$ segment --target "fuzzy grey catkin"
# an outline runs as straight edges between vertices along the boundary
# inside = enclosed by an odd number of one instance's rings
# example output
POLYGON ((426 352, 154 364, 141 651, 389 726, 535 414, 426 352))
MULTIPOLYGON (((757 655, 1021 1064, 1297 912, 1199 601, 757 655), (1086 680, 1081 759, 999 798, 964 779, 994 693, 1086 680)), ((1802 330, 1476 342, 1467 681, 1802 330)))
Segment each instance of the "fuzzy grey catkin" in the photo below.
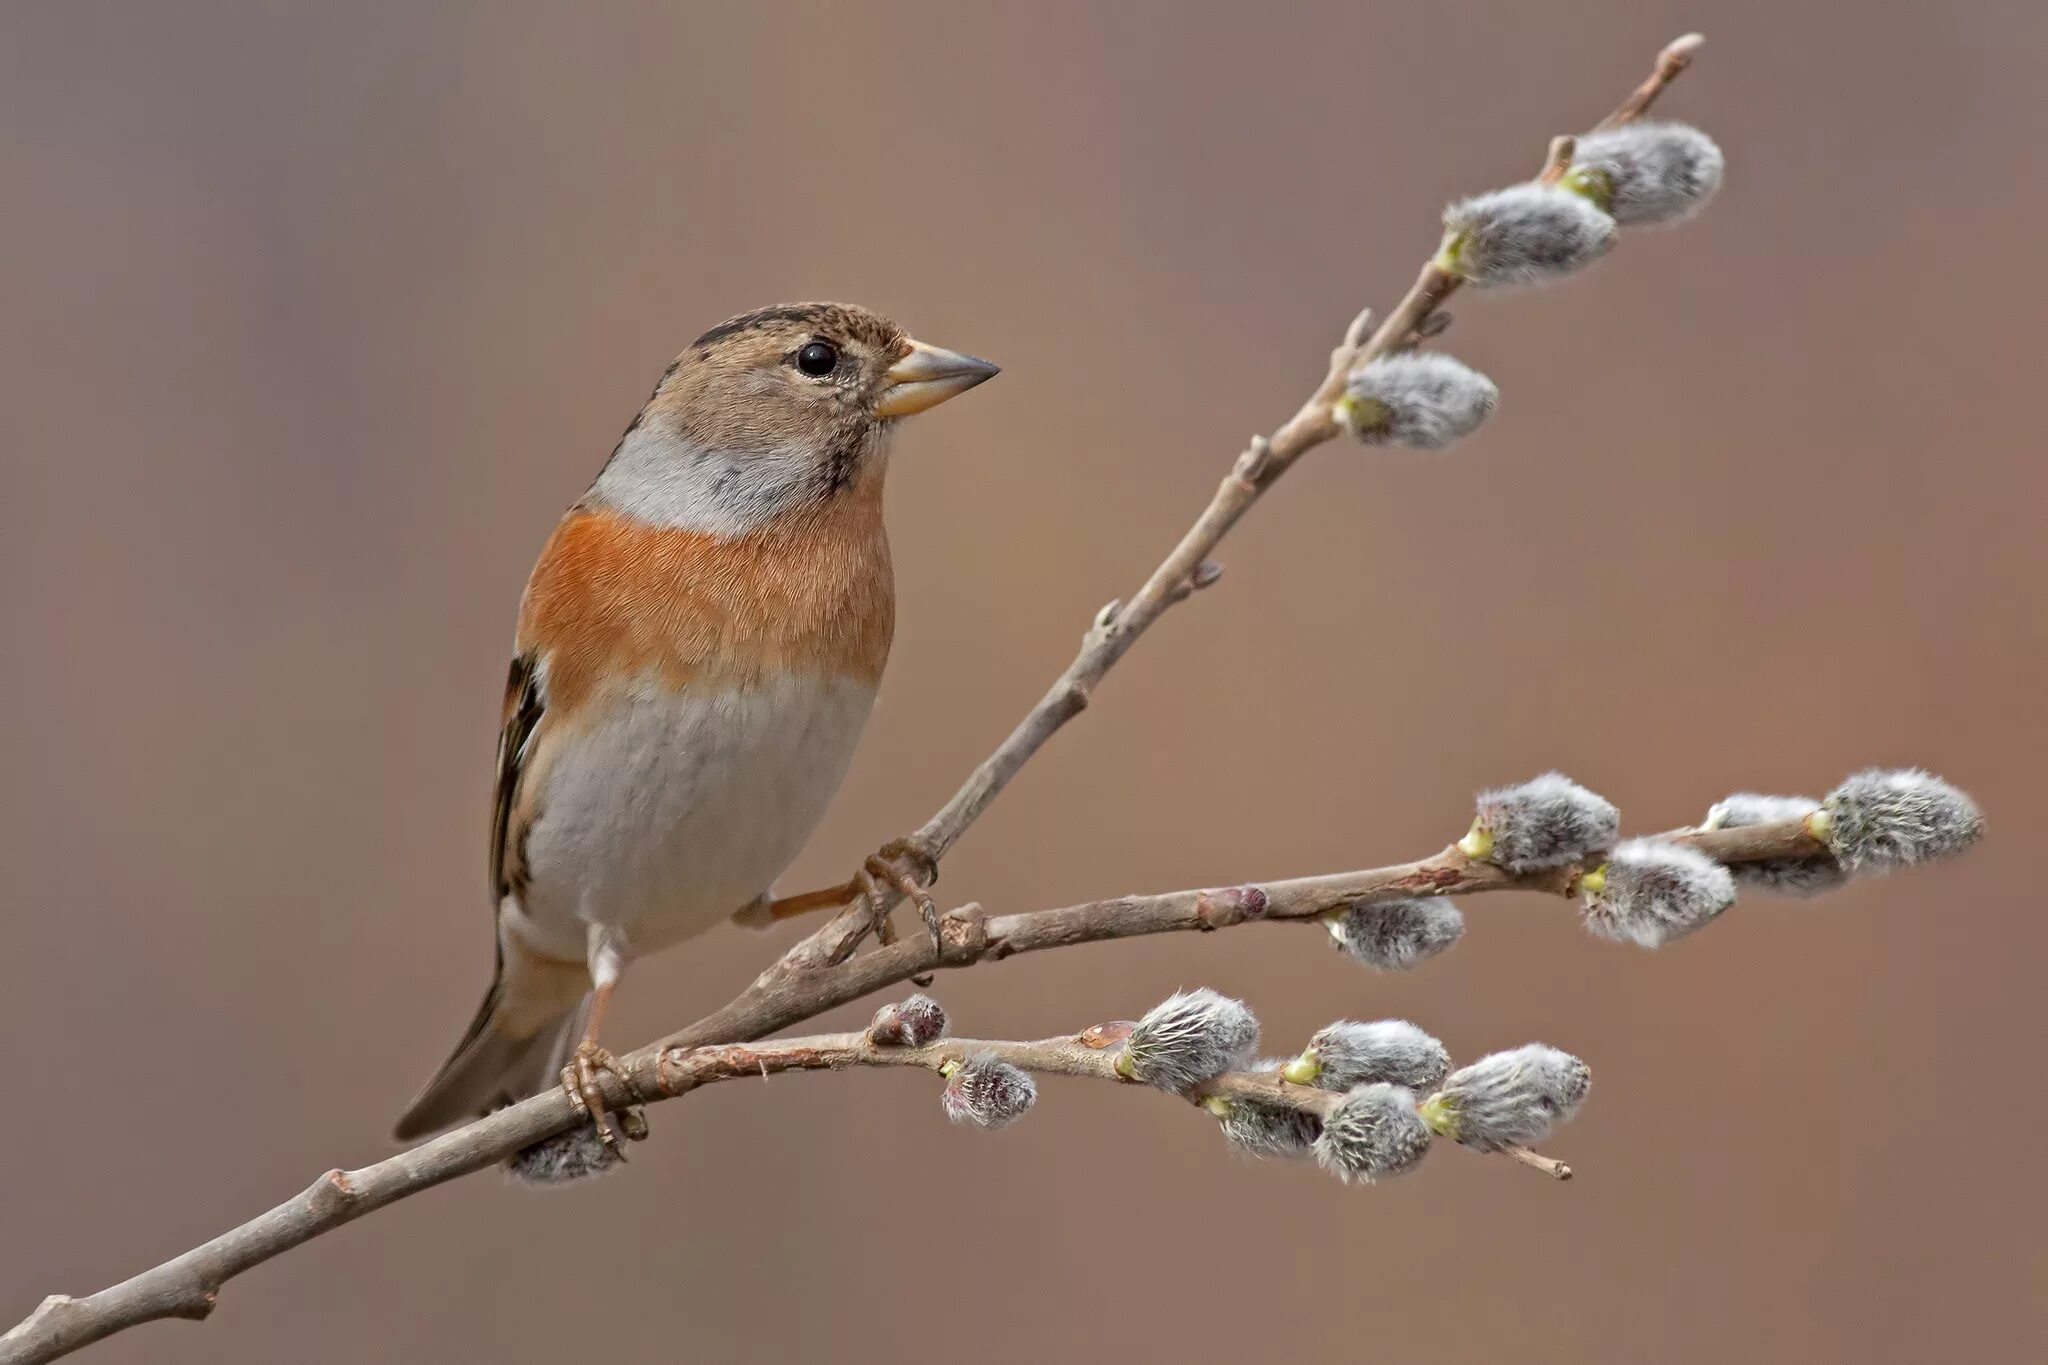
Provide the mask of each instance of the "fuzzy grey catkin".
POLYGON ((942 1106, 951 1122, 994 1130, 1009 1125, 1032 1107, 1036 1099, 1036 1085, 1030 1074, 986 1051, 967 1059, 952 1072, 942 1094, 942 1106))
POLYGON ((879 1046, 924 1047, 943 1037, 949 1025, 945 1010, 936 1000, 921 994, 915 994, 902 1001, 885 1005, 877 1011, 868 1030, 869 1041, 879 1046))
POLYGON ((1451 1058, 1441 1042, 1413 1024, 1400 1019, 1369 1022, 1339 1021, 1324 1027, 1311 1038, 1308 1049, 1319 1068, 1312 1084, 1325 1090, 1347 1091, 1361 1084, 1387 1082, 1426 1094, 1440 1084, 1448 1072, 1451 1058))
POLYGON ((1719 146, 1698 128, 1675 122, 1639 122, 1587 134, 1577 141, 1569 183, 1624 226, 1678 223, 1698 213, 1720 188, 1726 161, 1719 146))
MULTIPOLYGON (((1217 1118, 1222 1135, 1238 1150, 1254 1157, 1295 1157, 1308 1152, 1322 1129, 1317 1116, 1281 1105, 1267 1104, 1238 1097, 1211 1097, 1204 1105, 1217 1118)), ((1277 1072, 1285 1059, 1264 1059, 1247 1065, 1246 1070, 1265 1073, 1277 1072)))
POLYGON ((1510 1144, 1527 1146, 1543 1139, 1555 1126, 1573 1117, 1590 1089, 1590 1069, 1575 1056, 1541 1044, 1529 1044, 1516 1049, 1491 1054, 1451 1073, 1441 1090, 1424 1101, 1420 1112, 1433 1130, 1475 1149, 1493 1151, 1510 1144))
POLYGON ((1617 231, 1614 219, 1582 195, 1559 187, 1531 182, 1472 197, 1450 205, 1443 216, 1447 235, 1437 260, 1439 266, 1475 286, 1532 285, 1560 278, 1593 263, 1613 245, 1617 231))
POLYGON ((1417 1112, 1415 1094, 1402 1087, 1383 1082, 1354 1088, 1325 1120, 1313 1147, 1319 1164, 1348 1183, 1355 1180, 1368 1183, 1409 1170, 1427 1154, 1434 1135, 1417 1112))
POLYGON ((1598 937, 1654 949, 1703 927, 1735 902, 1736 888, 1730 870, 1693 848, 1649 838, 1636 838, 1617 845, 1597 877, 1590 876, 1583 882, 1585 926, 1598 937))
POLYGON ((1193 991, 1176 993, 1144 1015, 1133 1029, 1117 1062, 1117 1070, 1127 1078, 1174 1093, 1181 1093, 1237 1066, 1257 1048, 1259 1031, 1257 1019, 1243 1003, 1204 987, 1193 991))
POLYGON ((1483 791, 1478 798, 1476 827, 1491 843, 1486 852, 1472 854, 1515 875, 1572 864, 1613 846, 1619 832, 1619 812, 1613 804, 1554 770, 1517 786, 1483 791))
POLYGON ((1880 872, 1962 852, 1981 836, 1984 826, 1982 814, 1970 797, 1942 779, 1923 771, 1870 769, 1850 777, 1827 796, 1822 805, 1822 829, 1816 830, 1846 869, 1855 872, 1880 872))
POLYGON ((1453 946, 1464 933, 1464 920, 1456 905, 1446 898, 1432 896, 1377 903, 1358 903, 1325 917, 1324 922, 1337 947, 1359 963, 1378 970, 1393 971, 1407 970, 1453 946))
MULTIPOLYGON (((1848 874, 1832 856, 1823 854, 1810 858, 1786 858, 1728 865, 1737 883, 1780 894, 1810 896, 1841 886, 1848 874)), ((1708 830, 1741 828, 1804 820, 1821 806, 1818 801, 1807 797, 1769 795, 1745 792, 1733 794, 1711 807, 1701 828, 1708 830)))
MULTIPOLYGON (((594 1124, 586 1122, 519 1150, 506 1164, 507 1176, 533 1186, 561 1185, 598 1175, 625 1164, 624 1158, 605 1145, 594 1124)), ((612 1114, 613 1120, 630 1139, 644 1138, 647 1131, 644 1115, 637 1107, 612 1114)))
POLYGON ((1496 385, 1484 375, 1448 355, 1428 352, 1405 352, 1379 358, 1352 372, 1335 411, 1348 430, 1361 443, 1443 451, 1478 428, 1496 409, 1499 394, 1496 385))
POLYGON ((1279 1106, 1233 1098, 1225 1101, 1226 1108, 1217 1115, 1220 1130, 1235 1149, 1255 1157, 1295 1157, 1309 1151, 1321 1133, 1321 1125, 1313 1115, 1279 1106))

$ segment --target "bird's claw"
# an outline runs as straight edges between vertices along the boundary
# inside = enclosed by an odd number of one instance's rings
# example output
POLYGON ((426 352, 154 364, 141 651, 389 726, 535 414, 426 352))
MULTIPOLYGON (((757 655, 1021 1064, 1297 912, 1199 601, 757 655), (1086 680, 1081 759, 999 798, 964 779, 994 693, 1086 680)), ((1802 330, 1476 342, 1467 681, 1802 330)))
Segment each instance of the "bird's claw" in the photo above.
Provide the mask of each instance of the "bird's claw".
POLYGON ((589 1119, 606 1149, 620 1160, 626 1159, 626 1143, 620 1127, 606 1106, 600 1075, 607 1072, 623 1081, 629 1080, 617 1057, 591 1040, 586 1040, 579 1045, 570 1063, 561 1073, 561 1083, 573 1106, 589 1119))

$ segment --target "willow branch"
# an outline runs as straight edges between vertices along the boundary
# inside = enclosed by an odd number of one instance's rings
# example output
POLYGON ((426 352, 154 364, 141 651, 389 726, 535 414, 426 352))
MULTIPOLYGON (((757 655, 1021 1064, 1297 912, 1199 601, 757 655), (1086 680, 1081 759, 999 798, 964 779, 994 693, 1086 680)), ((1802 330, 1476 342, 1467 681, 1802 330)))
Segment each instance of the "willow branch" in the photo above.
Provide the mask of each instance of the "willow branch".
MULTIPOLYGON (((836 965, 782 961, 727 1005, 634 1055, 636 1060, 656 1049, 762 1037, 875 992, 936 971, 962 969, 1027 953, 1088 943, 1174 932, 1207 932, 1253 922, 1318 922, 1321 916, 1353 906, 1419 897, 1521 891, 1568 896, 1581 869, 1568 867, 1517 876, 1465 856, 1454 843, 1433 857, 1371 869, 1283 880, 1104 899, 1051 909, 993 915, 972 903, 941 916, 939 942, 919 933, 836 965)), ((1826 849, 1797 821, 1732 829, 1682 831, 1663 836, 1730 864, 1826 857, 1826 849)))
MULTIPOLYGON (((1105 675, 1167 610, 1216 575, 1203 568, 1228 532, 1296 461, 1340 432, 1333 409, 1351 372, 1377 358, 1408 347, 1437 330, 1430 319, 1462 282, 1432 261, 1378 328, 1361 340, 1369 314, 1362 312, 1331 355, 1325 376, 1296 412, 1269 436, 1254 436, 1197 519, 1131 599, 1106 606, 1086 635, 1074 660, 992 754, 979 764, 949 800, 912 835, 910 842, 935 861, 945 855, 1047 741, 1087 706, 1105 675)), ((839 962, 855 949, 878 919, 903 901, 901 889, 878 887, 881 905, 868 905, 862 897, 790 951, 792 959, 839 962)), ((1704 39, 1689 33, 1661 50, 1650 77, 1599 125, 1610 128, 1641 117, 1670 83, 1688 67, 1704 39)), ((1560 151, 1569 160, 1571 139, 1552 140, 1543 165, 1549 175, 1560 151)))
MULTIPOLYGON (((1117 1071, 1113 1043, 1126 1026, 1034 1041, 946 1038, 924 1047, 878 1046, 867 1033, 842 1033, 759 1043, 665 1048, 633 1076, 633 1087, 649 1101, 672 1098, 721 1081, 756 1079, 784 1072, 909 1067, 939 1072, 979 1055, 989 1055, 1033 1074, 1089 1079, 1145 1090, 1117 1071)), ((1286 1082, 1272 1071, 1228 1071, 1181 1096, 1196 1103, 1211 1097, 1240 1100, 1326 1118, 1344 1099, 1341 1093, 1286 1082)), ((1570 1179, 1571 1168, 1560 1161, 1511 1144, 1499 1153, 1555 1179, 1570 1179)))
MULTIPOLYGON (((1435 857, 1368 870, 1235 886, 1113 898, 1049 909, 990 916, 978 905, 963 906, 942 917, 940 945, 918 935, 838 964, 770 973, 722 1009, 624 1059, 624 1077, 605 1077, 606 1099, 619 1106, 641 1103, 731 1074, 759 1074, 761 1056, 799 1057, 809 1040, 752 1048, 745 1043, 927 972, 956 969, 1076 944, 1175 932, 1208 932, 1252 922, 1316 923, 1319 916, 1354 905, 1423 896, 1519 890, 1566 895, 1577 870, 1559 869, 1518 877, 1465 857, 1453 844, 1435 857)), ((56 1295, 0 1340, 0 1365, 53 1360, 128 1327, 160 1318, 205 1318, 225 1281, 306 1241, 405 1197, 498 1163, 534 1143, 586 1122, 560 1089, 535 1096, 370 1166, 326 1172, 300 1194, 207 1243, 85 1299, 56 1295)), ((1680 832, 1670 836, 1728 864, 1825 855, 1800 821, 1727 830, 1680 832)), ((1277 1082, 1253 1077, 1214 1092, 1270 1100, 1277 1082)), ((942 1062, 965 1044, 955 1040, 926 1050, 942 1062)), ((893 1050, 890 1065, 910 1064, 908 1050, 893 1050)))
MULTIPOLYGON (((972 905, 944 916, 937 945, 922 936, 850 958, 878 914, 900 905, 902 892, 884 885, 880 907, 852 906, 796 945, 728 1006, 627 1059, 634 1072, 668 1049, 756 1039, 913 975, 1079 942, 1188 929, 1207 930, 1256 918, 1299 919, 1357 900, 1519 888, 1556 891, 1555 879, 1518 880, 1462 858, 1454 848, 1422 862, 1329 877, 1108 901, 1020 915, 988 916, 972 905)), ((1199 516, 1133 596, 1103 609, 1070 664, 1020 723, 913 836, 914 845, 936 860, 948 852, 1045 743, 1086 706, 1107 672, 1169 608, 1216 579, 1210 556, 1232 528, 1298 459, 1339 433, 1333 409, 1352 370, 1443 330, 1440 306, 1460 285, 1457 278, 1430 264, 1376 329, 1361 312, 1331 354, 1326 373, 1297 411, 1271 433, 1251 439, 1199 516)), ((536 1096, 358 1171, 329 1171, 296 1197, 199 1247, 88 1298, 52 1297, 0 1340, 0 1365, 52 1360, 139 1323, 168 1317, 204 1318, 226 1280, 326 1231, 395 1201, 485 1167, 584 1120, 560 1090, 536 1096)), ((1661 52, 1654 73, 1601 126, 1639 118, 1689 62, 1700 40, 1690 35, 1661 52)), ((634 1097, 608 1086, 607 1094, 624 1104, 634 1097)))

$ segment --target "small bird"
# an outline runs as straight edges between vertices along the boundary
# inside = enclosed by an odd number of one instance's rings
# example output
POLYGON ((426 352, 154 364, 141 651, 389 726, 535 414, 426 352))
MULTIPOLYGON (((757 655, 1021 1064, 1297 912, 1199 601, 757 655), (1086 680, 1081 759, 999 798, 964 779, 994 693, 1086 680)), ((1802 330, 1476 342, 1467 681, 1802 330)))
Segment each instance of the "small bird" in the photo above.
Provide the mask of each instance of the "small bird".
POLYGON ((562 1083, 615 1151, 620 1138, 604 1109, 598 1073, 616 1064, 596 1043, 608 1000, 630 961, 703 933, 729 916, 758 922, 853 900, 878 872, 909 892, 933 875, 929 857, 902 843, 882 850, 851 883, 777 901, 770 888, 807 841, 844 776, 872 705, 893 636, 895 589, 881 506, 890 437, 898 423, 996 375, 994 364, 909 339, 894 323, 856 306, 811 302, 737 315, 704 333, 671 364, 586 494, 565 513, 540 555, 524 593, 502 715, 490 856, 497 964, 490 989, 457 1049, 396 1124, 395 1137, 409 1140, 562 1083))

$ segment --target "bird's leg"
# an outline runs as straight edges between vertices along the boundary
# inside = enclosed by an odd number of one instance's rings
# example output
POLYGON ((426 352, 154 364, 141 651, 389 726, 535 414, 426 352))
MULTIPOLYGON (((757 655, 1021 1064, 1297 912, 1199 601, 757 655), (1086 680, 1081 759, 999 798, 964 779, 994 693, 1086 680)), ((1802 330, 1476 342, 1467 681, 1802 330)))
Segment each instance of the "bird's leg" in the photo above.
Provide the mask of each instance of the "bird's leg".
POLYGON ((573 1105, 589 1118, 605 1147, 620 1160, 626 1159, 625 1140, 606 1105, 600 1075, 606 1071, 623 1080, 628 1079, 616 1057, 596 1042, 609 1001, 622 972, 623 957, 607 937, 593 927, 591 961, 594 985, 589 1010, 581 1036, 569 1065, 563 1069, 561 1083, 573 1105))
POLYGON ((760 911, 747 910, 740 913, 777 921, 796 917, 822 909, 836 909, 846 906, 864 892, 856 878, 847 882, 791 896, 774 898, 760 911))

